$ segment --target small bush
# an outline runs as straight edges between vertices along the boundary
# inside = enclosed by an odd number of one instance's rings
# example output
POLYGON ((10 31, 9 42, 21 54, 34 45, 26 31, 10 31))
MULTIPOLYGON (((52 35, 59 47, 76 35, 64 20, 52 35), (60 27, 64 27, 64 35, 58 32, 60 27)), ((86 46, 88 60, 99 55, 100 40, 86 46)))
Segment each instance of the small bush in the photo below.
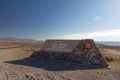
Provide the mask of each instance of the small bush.
POLYGON ((23 50, 28 51, 33 51, 33 47, 29 46, 27 46, 23 48, 25 49, 23 50))
POLYGON ((106 61, 113 61, 115 60, 111 57, 106 57, 108 56, 105 57, 106 61))
POLYGON ((102 77, 101 78, 105 76, 104 72, 100 71, 99 71, 94 74, 98 77, 102 77))

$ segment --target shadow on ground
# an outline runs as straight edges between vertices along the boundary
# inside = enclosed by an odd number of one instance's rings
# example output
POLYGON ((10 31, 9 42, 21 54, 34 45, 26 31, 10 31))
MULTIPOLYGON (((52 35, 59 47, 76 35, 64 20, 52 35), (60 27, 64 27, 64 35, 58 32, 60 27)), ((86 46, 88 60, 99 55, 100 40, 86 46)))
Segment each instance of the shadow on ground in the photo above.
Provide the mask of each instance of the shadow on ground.
POLYGON ((20 60, 17 60, 5 62, 6 63, 14 64, 28 66, 39 68, 41 68, 45 69, 49 71, 61 71, 70 70, 74 70, 81 69, 79 70, 97 69, 105 68, 105 66, 93 65, 83 65, 76 63, 72 63, 60 60, 58 60, 46 59, 47 60, 38 58, 31 57, 23 59, 20 60))

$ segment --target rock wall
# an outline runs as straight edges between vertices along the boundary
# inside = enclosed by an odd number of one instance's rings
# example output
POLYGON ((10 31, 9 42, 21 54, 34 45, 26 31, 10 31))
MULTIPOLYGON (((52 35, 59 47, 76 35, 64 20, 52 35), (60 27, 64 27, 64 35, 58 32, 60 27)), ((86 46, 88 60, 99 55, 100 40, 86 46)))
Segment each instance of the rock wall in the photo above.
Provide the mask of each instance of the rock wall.
POLYGON ((73 51, 71 54, 71 56, 70 54, 68 59, 72 59, 73 61, 78 62, 82 64, 94 64, 103 65, 107 65, 105 60, 103 56, 98 49, 95 44, 93 40, 81 40, 78 45, 73 51), (83 42, 84 44, 85 42, 90 46, 84 46, 83 42))
POLYGON ((30 56, 33 57, 37 57, 47 59, 47 58, 56 59, 63 60, 71 62, 76 62, 82 64, 90 64, 99 65, 103 65, 107 66, 106 62, 104 58, 96 46, 93 40, 89 40, 90 39, 86 40, 80 40, 78 45, 75 47, 71 53, 67 53, 61 52, 63 53, 59 52, 52 52, 42 51, 36 52, 32 55, 30 56))

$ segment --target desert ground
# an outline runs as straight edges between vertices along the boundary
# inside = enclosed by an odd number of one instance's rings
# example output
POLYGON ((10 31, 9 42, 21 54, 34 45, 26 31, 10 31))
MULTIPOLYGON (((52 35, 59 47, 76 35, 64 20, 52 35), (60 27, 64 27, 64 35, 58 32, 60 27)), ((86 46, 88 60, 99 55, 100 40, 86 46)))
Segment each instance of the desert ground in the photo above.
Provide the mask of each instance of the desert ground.
POLYGON ((98 45, 98 47, 101 52, 107 61, 107 62, 110 66, 110 70, 109 68, 100 68, 90 69, 86 68, 84 69, 80 67, 78 63, 73 63, 57 60, 45 60, 37 58, 35 58, 29 57, 35 52, 33 51, 38 51, 40 50, 42 45, 38 44, 18 43, 11 43, 1 42, 0 45, 0 80, 120 80, 120 47, 116 46, 112 46, 98 45))

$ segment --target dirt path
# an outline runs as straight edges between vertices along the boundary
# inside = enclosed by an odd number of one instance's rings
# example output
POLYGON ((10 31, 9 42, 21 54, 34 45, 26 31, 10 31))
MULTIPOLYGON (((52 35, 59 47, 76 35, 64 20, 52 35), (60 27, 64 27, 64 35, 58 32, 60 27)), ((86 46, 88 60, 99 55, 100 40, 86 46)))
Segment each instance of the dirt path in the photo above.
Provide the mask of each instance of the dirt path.
POLYGON ((26 54, 26 51, 23 50, 23 48, 13 48, 15 49, 10 49, 0 50, 0 61, 1 59, 0 68, 0 80, 120 80, 120 70, 116 69, 86 69, 84 70, 80 69, 73 64, 67 62, 55 61, 46 60, 44 61, 39 59, 33 58, 25 58, 31 55, 30 54, 26 54), (6 63, 5 61, 10 61, 6 63), (23 59, 24 58, 26 59, 23 59))
POLYGON ((4 63, 0 65, 0 80, 119 80, 120 78, 120 70, 112 70, 104 69, 88 70, 78 70, 62 71, 49 71, 42 68, 37 68, 28 66, 18 65, 8 64, 4 63))
POLYGON ((26 57, 29 56, 30 56, 30 54, 26 54, 28 53, 24 50, 24 47, 18 47, 16 48, 4 49, 0 49, 0 62, 8 61, 13 60, 21 59, 26 57))
POLYGON ((114 49, 104 49, 103 53, 104 52, 105 52, 116 55, 120 55, 120 51, 118 51, 114 49))

